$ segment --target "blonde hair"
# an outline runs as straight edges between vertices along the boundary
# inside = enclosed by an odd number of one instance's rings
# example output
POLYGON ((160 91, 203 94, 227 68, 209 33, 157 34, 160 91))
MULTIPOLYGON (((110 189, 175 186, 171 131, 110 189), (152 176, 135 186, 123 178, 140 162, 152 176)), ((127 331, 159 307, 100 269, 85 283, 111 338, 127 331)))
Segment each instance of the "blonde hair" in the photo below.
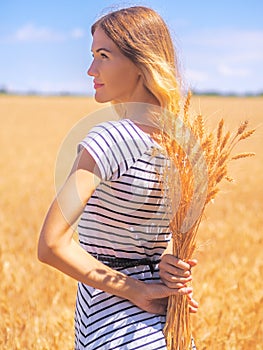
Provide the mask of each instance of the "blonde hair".
POLYGON ((176 55, 174 47, 168 27, 160 15, 153 10, 149 8, 141 6, 134 6, 111 12, 103 16, 93 24, 91 29, 92 35, 98 27, 102 29, 109 38, 117 45, 121 52, 133 62, 141 71, 144 81, 145 87, 156 97, 160 104, 160 106, 173 114, 177 115, 179 109, 180 95, 179 78, 176 55))

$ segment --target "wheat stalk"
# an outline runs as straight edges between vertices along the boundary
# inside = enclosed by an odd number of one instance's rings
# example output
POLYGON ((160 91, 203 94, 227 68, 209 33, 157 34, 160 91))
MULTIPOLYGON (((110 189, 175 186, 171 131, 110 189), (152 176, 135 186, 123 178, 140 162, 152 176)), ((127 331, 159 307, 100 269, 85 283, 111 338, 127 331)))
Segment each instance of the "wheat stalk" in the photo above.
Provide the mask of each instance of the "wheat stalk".
MULTIPOLYGON (((224 178, 228 181, 233 182, 232 178, 228 176, 227 166, 230 161, 253 156, 253 152, 247 152, 232 156, 232 151, 239 141, 246 139, 254 133, 255 129, 247 131, 248 121, 243 122, 233 134, 229 130, 224 134, 224 119, 220 120, 215 133, 206 130, 202 115, 190 116, 189 110, 191 94, 189 91, 182 109, 182 117, 183 123, 178 123, 178 118, 169 118, 169 125, 162 134, 155 135, 171 165, 165 167, 162 181, 164 194, 169 196, 169 211, 173 214, 170 223, 170 229, 173 241, 173 254, 179 258, 186 261, 192 257, 196 247, 196 238, 198 230, 206 205, 213 200, 219 191, 219 184, 224 178), (203 194, 204 200, 201 209, 196 218, 189 217, 189 212, 193 213, 196 209, 191 205, 196 200, 200 200, 203 194), (201 178, 196 180, 198 173, 194 170, 202 165, 202 159, 205 159, 206 171, 206 185, 201 178), (179 172, 181 191, 181 200, 179 205, 174 205, 178 190, 174 185, 179 172), (187 231, 182 230, 186 223, 187 231)), ((187 297, 175 295, 169 298, 166 323, 164 330, 168 350, 188 350, 191 342, 191 324, 187 297)))
POLYGON ((221 119, 218 125, 217 132, 217 146, 220 144, 222 136, 222 132, 224 124, 224 119, 221 119))
POLYGON ((245 132, 239 137, 238 141, 244 140, 245 139, 249 137, 254 133, 256 129, 251 129, 253 130, 250 130, 246 132, 245 132))
POLYGON ((255 153, 253 152, 243 152, 245 153, 241 153, 232 157, 231 156, 231 160, 235 160, 243 158, 252 157, 250 156, 255 156, 255 153))

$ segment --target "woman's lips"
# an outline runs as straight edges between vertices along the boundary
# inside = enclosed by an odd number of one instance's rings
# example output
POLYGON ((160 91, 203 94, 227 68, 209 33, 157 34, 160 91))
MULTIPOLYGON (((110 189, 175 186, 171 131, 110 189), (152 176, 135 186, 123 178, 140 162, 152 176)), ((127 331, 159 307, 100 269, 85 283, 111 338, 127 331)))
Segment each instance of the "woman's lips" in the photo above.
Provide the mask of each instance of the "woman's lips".
POLYGON ((102 87, 104 84, 102 84, 94 82, 94 89, 98 89, 102 87))

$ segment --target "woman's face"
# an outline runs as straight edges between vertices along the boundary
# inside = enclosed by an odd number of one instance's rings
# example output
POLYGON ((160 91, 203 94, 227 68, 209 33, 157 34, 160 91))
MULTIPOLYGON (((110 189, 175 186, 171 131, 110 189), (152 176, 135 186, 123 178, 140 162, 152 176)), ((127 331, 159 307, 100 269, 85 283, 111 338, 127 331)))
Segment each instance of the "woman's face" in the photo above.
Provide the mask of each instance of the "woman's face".
POLYGON ((96 91, 95 96, 96 102, 108 102, 112 101, 117 102, 131 102, 135 101, 135 96, 141 78, 139 70, 132 61, 122 54, 118 47, 115 44, 104 32, 101 28, 97 28, 93 36, 92 51, 94 57, 91 65, 88 70, 88 75, 94 77, 94 88, 96 91))

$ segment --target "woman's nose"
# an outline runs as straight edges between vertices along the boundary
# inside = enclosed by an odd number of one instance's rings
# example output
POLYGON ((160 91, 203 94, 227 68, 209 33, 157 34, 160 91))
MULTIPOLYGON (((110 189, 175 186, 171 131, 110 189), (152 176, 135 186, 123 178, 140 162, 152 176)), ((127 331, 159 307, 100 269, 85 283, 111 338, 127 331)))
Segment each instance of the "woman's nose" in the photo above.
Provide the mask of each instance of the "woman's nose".
POLYGON ((87 71, 87 74, 90 76, 94 76, 92 77, 98 76, 98 72, 96 68, 94 60, 93 60, 90 66, 87 71))

